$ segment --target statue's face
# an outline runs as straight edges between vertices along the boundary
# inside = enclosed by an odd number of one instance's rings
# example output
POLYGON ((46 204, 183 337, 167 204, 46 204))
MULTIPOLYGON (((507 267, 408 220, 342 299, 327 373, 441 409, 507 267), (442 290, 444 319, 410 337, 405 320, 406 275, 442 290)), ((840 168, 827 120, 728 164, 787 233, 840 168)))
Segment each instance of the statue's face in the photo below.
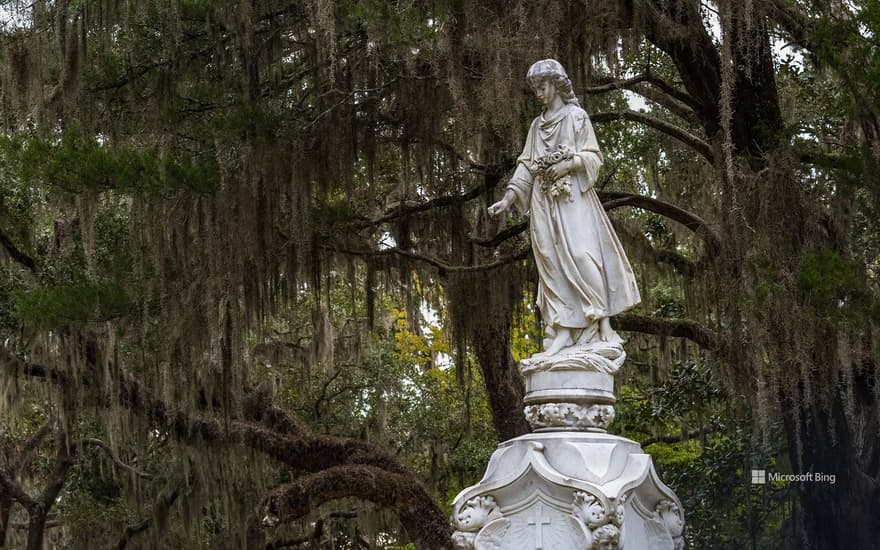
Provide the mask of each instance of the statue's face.
POLYGON ((539 81, 534 87, 534 90, 537 97, 545 107, 550 106, 558 94, 555 86, 550 79, 544 78, 539 81))
POLYGON ((482 509, 471 507, 467 507, 458 515, 458 520, 462 530, 478 529, 480 527, 485 524, 488 517, 488 513, 482 509))

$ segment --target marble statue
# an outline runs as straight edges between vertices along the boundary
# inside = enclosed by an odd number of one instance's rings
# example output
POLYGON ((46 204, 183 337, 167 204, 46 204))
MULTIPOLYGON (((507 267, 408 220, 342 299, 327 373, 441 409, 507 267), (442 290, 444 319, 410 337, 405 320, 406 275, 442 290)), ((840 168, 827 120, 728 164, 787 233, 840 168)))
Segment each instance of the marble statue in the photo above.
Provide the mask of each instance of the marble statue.
POLYGON ((588 115, 580 108, 564 69, 556 60, 542 60, 531 66, 526 77, 545 108, 531 125, 523 151, 503 198, 488 209, 493 216, 514 205, 530 214, 531 241, 540 278, 538 302, 547 331, 544 351, 518 362, 525 383, 524 416, 534 431, 498 444, 481 481, 461 491, 452 503, 453 545, 458 550, 683 550, 686 527, 681 504, 674 492, 659 479, 650 456, 635 442, 605 431, 614 418, 614 376, 626 360, 622 342, 609 324, 609 318, 638 304, 640 299, 633 272, 593 187, 603 160, 588 115))
POLYGON ((559 62, 548 59, 533 63, 527 74, 527 80, 544 107, 543 112, 531 123, 523 151, 502 199, 489 207, 490 215, 501 214, 514 204, 523 212, 530 212, 530 237, 539 275, 538 304, 547 333, 543 356, 551 356, 574 344, 587 344, 597 341, 619 344, 619 338, 610 325, 609 318, 639 304, 640 296, 631 266, 593 187, 603 160, 588 115, 580 106, 565 71, 559 62))

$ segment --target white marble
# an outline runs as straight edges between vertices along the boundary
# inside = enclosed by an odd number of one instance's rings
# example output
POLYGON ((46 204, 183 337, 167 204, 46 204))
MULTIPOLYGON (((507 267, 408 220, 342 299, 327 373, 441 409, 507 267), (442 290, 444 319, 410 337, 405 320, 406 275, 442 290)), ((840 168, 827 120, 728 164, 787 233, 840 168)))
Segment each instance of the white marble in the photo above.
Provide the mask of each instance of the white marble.
POLYGON ((684 516, 676 495, 658 479, 651 459, 637 443, 605 432, 614 417, 614 377, 627 358, 620 337, 611 329, 608 318, 637 304, 640 299, 632 269, 593 189, 602 158, 588 117, 578 104, 564 70, 555 60, 541 60, 532 66, 527 77, 546 108, 531 127, 515 173, 501 201, 490 206, 490 214, 502 213, 515 203, 531 215, 531 239, 539 274, 538 304, 548 332, 543 351, 519 363, 525 382, 524 415, 535 432, 501 443, 493 455, 481 482, 460 492, 453 503, 454 544, 458 550, 680 550, 684 544, 684 516))
POLYGON ((501 444, 491 459, 486 473, 480 483, 461 492, 453 502, 454 542, 459 550, 516 550, 525 549, 582 550, 586 549, 677 550, 683 548, 683 520, 680 503, 674 493, 658 479, 649 455, 643 453, 636 443, 621 437, 602 433, 556 433, 529 434, 501 444))
POLYGON ((609 325, 608 318, 633 307, 641 301, 632 268, 595 191, 594 187, 603 159, 588 115, 580 106, 564 68, 556 60, 541 60, 532 65, 526 77, 544 108, 529 128, 524 147, 503 198, 488 208, 493 216, 502 213, 515 203, 521 211, 530 213, 530 236, 539 276, 537 301, 547 331, 548 341, 543 354, 553 355, 569 346, 597 341, 619 342, 619 338, 609 325))

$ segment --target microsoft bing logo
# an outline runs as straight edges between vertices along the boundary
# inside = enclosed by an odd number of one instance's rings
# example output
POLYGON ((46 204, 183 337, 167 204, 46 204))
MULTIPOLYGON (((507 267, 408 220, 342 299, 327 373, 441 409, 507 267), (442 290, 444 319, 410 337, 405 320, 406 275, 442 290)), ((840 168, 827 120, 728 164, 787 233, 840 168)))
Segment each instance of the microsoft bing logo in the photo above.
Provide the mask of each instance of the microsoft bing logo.
POLYGON ((773 471, 768 473, 763 469, 751 469, 751 483, 757 485, 763 485, 769 482, 776 483, 780 482, 787 483, 820 483, 835 484, 836 480, 836 474, 828 474, 820 472, 807 472, 799 474, 785 474, 773 471))

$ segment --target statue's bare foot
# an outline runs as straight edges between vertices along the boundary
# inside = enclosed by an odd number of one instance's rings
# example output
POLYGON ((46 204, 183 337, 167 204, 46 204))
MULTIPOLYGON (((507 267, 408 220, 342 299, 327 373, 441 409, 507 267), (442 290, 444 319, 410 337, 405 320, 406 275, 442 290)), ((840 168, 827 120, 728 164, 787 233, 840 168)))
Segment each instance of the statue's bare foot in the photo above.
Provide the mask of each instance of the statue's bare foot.
POLYGON ((560 327, 556 329, 555 335, 549 347, 547 347, 544 351, 537 355, 546 357, 554 355, 566 347, 570 346, 573 344, 571 336, 571 330, 568 328, 560 327))
POLYGON ((606 317, 600 320, 599 327, 599 335, 601 340, 607 342, 614 344, 618 344, 622 343, 622 339, 611 326, 610 322, 610 318, 606 317))

